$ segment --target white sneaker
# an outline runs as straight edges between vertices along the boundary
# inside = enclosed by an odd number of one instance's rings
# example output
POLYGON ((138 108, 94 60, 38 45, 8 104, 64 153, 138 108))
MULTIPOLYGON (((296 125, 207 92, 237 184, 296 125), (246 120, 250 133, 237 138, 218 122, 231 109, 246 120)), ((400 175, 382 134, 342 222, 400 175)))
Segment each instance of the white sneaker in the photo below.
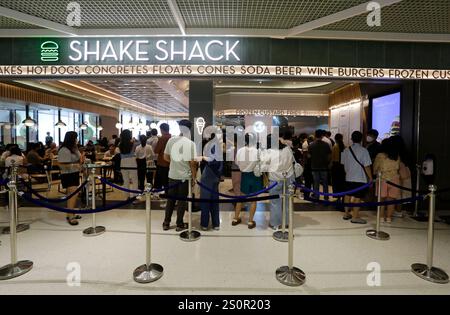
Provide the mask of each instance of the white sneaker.
POLYGON ((161 208, 166 208, 167 204, 167 202, 162 202, 160 205, 161 208))

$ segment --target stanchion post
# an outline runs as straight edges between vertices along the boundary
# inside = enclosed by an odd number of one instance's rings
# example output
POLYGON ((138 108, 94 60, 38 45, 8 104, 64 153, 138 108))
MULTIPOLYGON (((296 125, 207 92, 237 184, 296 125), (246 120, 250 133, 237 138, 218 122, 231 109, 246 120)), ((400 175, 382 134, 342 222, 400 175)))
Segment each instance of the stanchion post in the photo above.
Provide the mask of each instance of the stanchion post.
POLYGON ((273 233, 273 236, 274 240, 281 242, 288 242, 289 233, 287 232, 286 231, 286 209, 288 205, 286 204, 286 200, 287 192, 286 194, 287 186, 287 173, 283 173, 283 177, 282 206, 282 226, 281 231, 277 231, 273 233))
POLYGON ((437 187, 432 184, 429 188, 430 192, 429 199, 430 199, 429 206, 429 215, 428 234, 427 257, 427 265, 418 263, 412 265, 412 272, 419 277, 423 279, 434 283, 441 284, 445 284, 449 283, 449 277, 445 271, 439 268, 433 266, 434 244, 434 230, 435 208, 436 195, 437 187))
POLYGON ((288 266, 279 267, 276 271, 276 279, 281 283, 288 286, 300 286, 304 284, 306 280, 305 272, 294 266, 293 258, 294 252, 293 218, 293 201, 295 190, 295 188, 292 184, 289 188, 290 197, 289 195, 289 227, 288 250, 288 266))
POLYGON ((29 261, 17 261, 17 209, 18 205, 17 200, 17 168, 15 165, 11 170, 11 178, 7 185, 9 189, 9 199, 10 221, 10 238, 11 260, 11 264, 5 266, 0 269, 0 280, 6 280, 18 277, 30 271, 33 266, 33 262, 29 261))
MULTIPOLYGON (((390 239, 390 235, 387 233, 380 230, 381 220, 381 210, 382 206, 379 204, 377 207, 377 214, 376 229, 374 230, 368 230, 366 233, 367 236, 372 239, 386 241, 390 239)), ((378 203, 381 203, 381 195, 382 189, 383 177, 381 172, 379 172, 377 176, 377 199, 378 203)))
MULTIPOLYGON (((192 229, 192 203, 190 200, 188 203, 188 230, 181 233, 180 236, 181 240, 188 242, 191 242, 199 240, 201 236, 201 232, 192 229)), ((192 179, 189 179, 188 184, 189 188, 188 189, 188 195, 190 199, 192 196, 192 179)))
POLYGON ((145 190, 146 204, 146 264, 142 265, 135 269, 133 276, 134 281, 142 284, 154 282, 160 279, 163 275, 164 270, 162 266, 151 262, 151 195, 152 185, 148 183, 145 190))
MULTIPOLYGON (((94 212, 92 215, 92 227, 87 228, 83 231, 83 235, 91 237, 100 235, 104 233, 105 233, 106 229, 105 227, 96 225, 96 215, 94 212)), ((91 183, 92 195, 92 210, 95 211, 96 207, 96 170, 95 168, 91 168, 91 174, 90 179, 91 183)))
MULTIPOLYGON (((420 180, 421 170, 421 166, 417 164, 416 167, 416 196, 414 197, 419 197, 420 193, 419 191, 420 189, 420 180)), ((415 207, 413 215, 413 217, 417 217, 418 216, 419 206, 419 200, 416 200, 415 203, 415 207)))
MULTIPOLYGON (((16 213, 15 221, 16 223, 16 233, 20 233, 26 231, 30 229, 30 225, 28 224, 21 224, 19 221, 18 209, 17 194, 15 196, 15 202, 17 206, 16 213)), ((10 175, 10 180, 16 183, 16 187, 17 187, 18 171, 18 166, 16 165, 14 159, 12 162, 11 160, 10 175)), ((2 234, 6 235, 11 233, 10 227, 7 227, 3 229, 2 234)))

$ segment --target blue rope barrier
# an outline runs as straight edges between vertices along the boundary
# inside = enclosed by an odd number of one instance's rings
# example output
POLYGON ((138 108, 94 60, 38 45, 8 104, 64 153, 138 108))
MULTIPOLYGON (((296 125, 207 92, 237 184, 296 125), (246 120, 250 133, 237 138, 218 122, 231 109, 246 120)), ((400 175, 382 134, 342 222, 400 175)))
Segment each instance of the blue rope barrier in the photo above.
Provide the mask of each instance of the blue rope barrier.
POLYGON ((128 189, 110 182, 103 178, 99 178, 101 182, 107 185, 121 191, 128 193, 139 194, 143 194, 144 192, 145 191, 138 190, 134 190, 128 189))
POLYGON ((237 203, 254 202, 270 200, 277 199, 281 198, 280 195, 271 195, 273 196, 261 197, 257 198, 239 199, 228 199, 224 200, 218 199, 202 199, 183 197, 166 196, 165 198, 169 200, 182 201, 191 202, 196 203, 194 202, 205 203, 216 203, 220 204, 233 203, 237 203))
POLYGON ((416 201, 421 201, 425 199, 425 196, 420 196, 416 197, 404 199, 379 202, 374 202, 356 203, 352 203, 334 202, 323 200, 309 198, 305 198, 305 200, 313 203, 324 204, 322 205, 333 206, 356 207, 373 207, 393 205, 402 204, 414 203, 416 201))
POLYGON ((407 191, 415 194, 416 193, 422 194, 426 194, 430 191, 422 190, 417 190, 401 186, 390 181, 386 181, 386 185, 387 184, 393 187, 397 188, 401 190, 407 191))
POLYGON ((8 181, 9 183, 9 178, 2 180, 0 180, 0 185, 7 185, 8 181))
MULTIPOLYGON (((399 185, 394 183, 390 181, 386 181, 387 184, 396 188, 413 193, 413 194, 417 193, 422 194, 426 194, 430 192, 426 190, 417 190, 399 185)), ((450 186, 449 188, 445 188, 437 190, 435 193, 436 195, 448 192, 450 191, 450 186)))
MULTIPOLYGON (((108 180, 99 177, 100 181, 105 184, 109 186, 124 192, 131 193, 140 194, 144 194, 145 192, 146 191, 134 190, 130 190, 123 187, 110 182, 108 180)), ((168 188, 156 189, 152 189, 151 192, 154 193, 158 193, 170 190, 182 184, 180 183, 176 183, 176 184, 166 187, 168 188)))
POLYGON ((307 192, 322 196, 330 197, 334 197, 339 198, 337 197, 342 197, 356 193, 364 190, 372 186, 374 182, 370 182, 356 189, 350 191, 338 193, 328 193, 318 192, 308 188, 307 187, 300 184, 296 184, 295 186, 307 192))
POLYGON ((32 189, 32 187, 26 182, 22 180, 25 185, 30 191, 31 193, 40 199, 47 202, 61 203, 69 200, 78 194, 88 183, 88 181, 86 181, 79 186, 74 192, 67 196, 60 198, 53 199, 49 198, 47 198, 36 191, 32 189))
POLYGON ((225 198, 240 199, 244 199, 254 197, 267 192, 269 191, 278 185, 278 183, 274 183, 270 186, 266 188, 261 191, 251 194, 243 196, 234 196, 223 194, 219 192, 213 190, 197 181, 197 184, 202 188, 211 193, 225 198))
POLYGON ((27 193, 20 192, 18 195, 27 201, 32 203, 40 207, 43 207, 57 212, 73 214, 91 214, 104 212, 120 208, 129 204, 135 201, 138 197, 129 198, 128 200, 124 201, 111 205, 97 209, 76 210, 64 208, 49 204, 37 199, 33 199, 30 195, 25 194, 27 193))

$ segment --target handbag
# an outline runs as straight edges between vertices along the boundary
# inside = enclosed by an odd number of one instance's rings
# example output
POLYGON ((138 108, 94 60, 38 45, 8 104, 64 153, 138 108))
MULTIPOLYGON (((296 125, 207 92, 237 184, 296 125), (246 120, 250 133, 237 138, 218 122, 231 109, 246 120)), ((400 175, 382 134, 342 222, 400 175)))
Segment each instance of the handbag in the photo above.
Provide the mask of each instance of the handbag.
POLYGON ((367 183, 369 183, 370 176, 368 174, 365 167, 357 158, 352 148, 350 146, 349 149, 352 155, 355 160, 362 168, 366 177, 367 183))
POLYGON ((293 153, 291 149, 293 160, 293 164, 294 174, 296 179, 302 176, 304 171, 303 166, 299 163, 296 161, 294 153, 293 153))
MULTIPOLYGON (((362 199, 368 201, 374 201, 375 197, 375 191, 373 187, 371 188, 368 189, 363 193, 364 197, 360 199, 362 199)), ((349 149, 352 155, 355 160, 362 168, 366 177, 366 180, 368 184, 370 178, 367 172, 365 167, 357 158, 353 150, 350 145, 349 149)))
POLYGON ((261 177, 262 175, 261 168, 260 164, 257 164, 254 169, 253 172, 256 177, 261 177))

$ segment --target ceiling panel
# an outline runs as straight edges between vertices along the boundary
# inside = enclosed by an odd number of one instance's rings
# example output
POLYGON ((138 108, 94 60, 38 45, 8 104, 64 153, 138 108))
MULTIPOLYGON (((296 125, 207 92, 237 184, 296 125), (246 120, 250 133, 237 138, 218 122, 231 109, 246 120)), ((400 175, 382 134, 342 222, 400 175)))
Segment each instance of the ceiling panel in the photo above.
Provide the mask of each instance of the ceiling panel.
POLYGON ((0 16, 0 29, 35 29, 40 28, 36 26, 31 24, 23 23, 23 22, 8 18, 0 16))
POLYGON ((188 27, 211 28, 239 28, 262 29, 287 29, 346 9, 365 2, 365 0, 282 0, 275 1, 269 0, 176 0, 188 27))
POLYGON ((403 0, 403 1, 388 7, 382 8, 381 13, 381 27, 369 27, 367 23, 367 18, 368 14, 365 14, 323 27, 321 30, 378 32, 411 33, 433 33, 450 34, 450 0, 403 0))
POLYGON ((349 84, 354 83, 347 81, 335 81, 331 82, 323 81, 293 81, 271 80, 216 80, 215 85, 216 93, 221 94, 233 92, 253 92, 273 94, 280 93, 290 93, 319 94, 328 94, 349 84))
MULTIPOLYGON (((176 22, 172 15, 166 0, 82 0, 78 1, 81 7, 81 28, 171 28, 177 26, 176 22)), ((67 6, 70 1, 62 0, 0 0, 0 5, 15 10, 62 24, 66 24, 67 14, 68 16, 67 6)))
MULTIPOLYGON (((367 2, 369 0, 176 0, 187 28, 226 28, 249 29, 288 29, 367 2)), ((368 13, 319 28, 320 30, 380 32, 423 33, 434 33, 450 34, 450 0, 405 0, 401 2, 382 9, 382 27, 369 27, 366 22, 368 13)), ((166 0, 79 0, 82 10, 82 29, 149 28, 172 28, 177 29, 177 24, 166 0)), ((71 1, 63 0, 0 0, 0 5, 15 10, 65 25, 68 11, 67 4, 71 1)), ((39 28, 12 19, 0 18, 0 29, 20 29, 39 28)))
POLYGON ((187 113, 188 111, 187 107, 183 105, 180 101, 166 91, 159 87, 157 81, 148 79, 139 79, 135 80, 129 79, 99 80, 89 80, 88 82, 96 86, 143 104, 162 113, 187 113))

